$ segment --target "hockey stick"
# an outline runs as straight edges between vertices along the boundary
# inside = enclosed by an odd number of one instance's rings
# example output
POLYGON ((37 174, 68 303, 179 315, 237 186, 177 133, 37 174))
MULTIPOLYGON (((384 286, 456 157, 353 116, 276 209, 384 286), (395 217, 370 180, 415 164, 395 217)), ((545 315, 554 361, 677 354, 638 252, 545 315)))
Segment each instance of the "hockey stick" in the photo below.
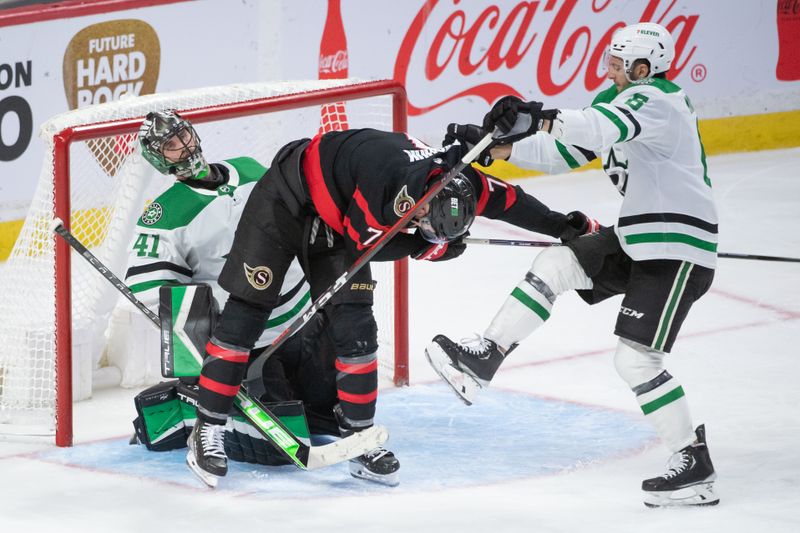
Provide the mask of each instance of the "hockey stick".
MULTIPOLYGON (((329 444, 318 446, 309 446, 298 440, 292 432, 267 408, 256 399, 251 397, 245 390, 240 389, 234 400, 235 407, 252 422, 256 429, 290 460, 294 462, 300 469, 310 470, 334 464, 357 457, 383 444, 388 438, 388 432, 382 426, 374 426, 329 444)), ((56 219, 52 222, 51 231, 59 235, 124 296, 149 318, 154 325, 161 329, 159 317, 140 301, 132 292, 129 287, 116 276, 98 259, 68 230, 63 225, 62 220, 56 219)))
MULTIPOLYGON (((259 358, 259 362, 262 366, 267 359, 289 338, 306 325, 313 315, 326 304, 337 291, 343 286, 386 245, 394 236, 407 227, 415 215, 459 173, 476 158, 493 140, 491 133, 484 136, 472 149, 468 151, 454 167, 447 172, 441 180, 437 183, 399 220, 385 233, 345 271, 337 278, 333 284, 314 301, 308 311, 295 319, 273 342, 270 346, 259 358)), ((248 373, 247 383, 253 382, 259 374, 255 372, 252 374, 248 373)))
MULTIPOLYGON (((502 245, 507 246, 536 247, 544 247, 561 246, 563 243, 552 241, 541 241, 519 240, 472 238, 464 238, 464 242, 468 244, 502 245)), ((800 262, 800 258, 796 258, 750 254, 732 253, 719 252, 717 255, 721 258, 770 261, 781 262, 800 262)))
POLYGON ((464 239, 464 243, 470 244, 498 245, 528 247, 544 247, 561 246, 562 243, 554 241, 541 241, 519 240, 496 239, 490 238, 477 238, 469 237, 464 239))

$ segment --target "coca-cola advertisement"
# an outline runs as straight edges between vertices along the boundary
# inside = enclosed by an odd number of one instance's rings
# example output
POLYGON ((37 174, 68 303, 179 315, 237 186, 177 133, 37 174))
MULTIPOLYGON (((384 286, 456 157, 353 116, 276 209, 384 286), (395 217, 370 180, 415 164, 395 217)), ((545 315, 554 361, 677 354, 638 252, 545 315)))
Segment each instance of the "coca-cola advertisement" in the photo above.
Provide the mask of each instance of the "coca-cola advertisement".
MULTIPOLYGON (((305 0, 296 3, 277 0, 202 0, 129 0, 117 2, 62 2, 42 4, 41 17, 12 15, 14 10, 0 10, 4 58, 0 59, 0 168, 2 175, 24 177, 0 181, 0 221, 21 219, 35 186, 43 155, 36 133, 44 120, 71 108, 64 95, 63 60, 73 38, 86 28, 116 28, 114 20, 138 20, 156 33, 149 41, 131 31, 122 34, 128 47, 108 51, 116 59, 97 72, 115 86, 132 84, 130 96, 138 94, 129 68, 140 64, 122 58, 137 46, 154 58, 157 50, 147 43, 158 42, 158 92, 231 84, 280 80, 395 79, 407 87, 409 132, 430 144, 439 143, 448 122, 478 122, 497 98, 509 94, 544 102, 547 107, 578 108, 589 105, 596 94, 607 86, 603 56, 614 32, 625 25, 649 20, 664 25, 674 37, 676 54, 668 76, 686 91, 701 120, 787 112, 800 114, 800 0, 305 0), (224 39, 196 41, 188 54, 184 36, 174 31, 175 20, 191 19, 198 35, 223 35, 224 39)), ((357 122, 357 102, 326 105, 317 127, 324 131, 344 128, 357 122)), ((118 33, 104 31, 94 39, 112 38, 118 33)), ((89 72, 77 60, 72 63, 78 73, 89 72)), ((797 123, 796 114, 783 121, 797 123)))
MULTIPOLYGON (((331 40, 319 57, 318 77, 334 77, 344 68, 351 77, 391 77, 405 84, 408 92, 409 129, 431 143, 440 135, 442 125, 452 121, 478 121, 494 100, 508 93, 557 107, 588 106, 595 94, 609 85, 602 59, 614 32, 628 24, 650 21, 666 26, 675 40, 676 54, 668 77, 686 90, 702 119, 800 109, 800 88, 797 83, 800 58, 798 0, 776 0, 766 0, 736 3, 735 11, 726 0, 644 0, 633 2, 625 0, 496 0, 492 1, 426 0, 399 2, 360 2, 321 2, 316 30, 331 40), (340 9, 344 36, 332 31, 329 10, 333 3, 340 9)), ((302 65, 296 64, 286 73, 291 77, 303 77, 302 65)), ((303 3, 302 12, 309 14, 308 3, 303 3)), ((286 6, 290 12, 301 8, 286 6)))
POLYGON ((777 25, 779 46, 776 73, 777 79, 785 81, 800 80, 800 0, 777 0, 777 25))

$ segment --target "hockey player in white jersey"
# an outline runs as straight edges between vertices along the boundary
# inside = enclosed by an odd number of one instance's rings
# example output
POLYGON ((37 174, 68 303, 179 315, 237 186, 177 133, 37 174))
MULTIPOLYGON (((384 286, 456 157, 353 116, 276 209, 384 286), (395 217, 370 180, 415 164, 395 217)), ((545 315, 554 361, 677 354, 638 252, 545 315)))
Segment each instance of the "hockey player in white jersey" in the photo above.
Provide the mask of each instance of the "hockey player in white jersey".
POLYGON ((599 94, 590 107, 578 110, 543 110, 543 104, 504 96, 485 117, 482 130, 476 126, 450 125, 450 134, 467 142, 498 126, 504 133, 503 144, 492 149, 491 157, 508 159, 519 166, 558 173, 577 167, 601 153, 606 171, 624 197, 617 225, 540 252, 482 336, 459 344, 439 334, 425 351, 433 367, 468 405, 479 390, 487 386, 508 353, 548 319, 556 297, 572 288, 591 305, 616 294, 624 294, 614 333, 619 337, 615 358, 616 370, 633 391, 642 410, 672 454, 666 474, 643 481, 646 506, 713 505, 719 501, 712 488, 716 476, 707 447, 704 425, 694 428, 684 391, 679 383, 663 366, 664 355, 670 351, 689 308, 710 288, 716 264, 717 216, 695 112, 683 90, 665 77, 674 56, 674 42, 665 28, 649 22, 626 27, 614 34, 607 56, 608 77, 615 85, 599 94))

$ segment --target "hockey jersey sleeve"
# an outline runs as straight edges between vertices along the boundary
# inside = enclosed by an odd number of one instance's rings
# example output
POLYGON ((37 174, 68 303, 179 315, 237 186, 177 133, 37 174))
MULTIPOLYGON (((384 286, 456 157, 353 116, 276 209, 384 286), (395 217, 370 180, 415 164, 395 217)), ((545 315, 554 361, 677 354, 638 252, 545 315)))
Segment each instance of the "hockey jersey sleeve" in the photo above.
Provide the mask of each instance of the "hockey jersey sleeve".
POLYGON ((484 173, 470 166, 465 169, 464 173, 470 180, 475 190, 477 200, 476 215, 503 221, 513 225, 530 231, 544 234, 559 238, 568 228, 566 216, 562 213, 550 210, 547 206, 518 186, 506 182, 496 177, 484 173))
POLYGON ((127 270, 125 276, 126 283, 137 298, 158 314, 159 296, 159 287, 169 283, 188 283, 192 281, 193 271, 185 260, 186 254, 182 241, 180 228, 168 230, 148 227, 140 222, 136 227, 136 232, 129 249, 127 270))
POLYGON ((508 161, 513 164, 523 168, 552 174, 563 173, 580 167, 592 161, 597 157, 595 153, 581 147, 563 143, 546 133, 542 133, 528 137, 517 142, 512 145, 512 151, 508 161))
POLYGON ((607 152, 613 145, 635 141, 644 141, 657 150, 662 147, 666 148, 668 142, 664 137, 664 132, 669 123, 671 109, 656 91, 648 90, 648 86, 635 84, 625 89, 609 102, 596 102, 590 107, 580 110, 561 110, 553 128, 553 134, 561 142, 583 146, 596 152, 607 152))

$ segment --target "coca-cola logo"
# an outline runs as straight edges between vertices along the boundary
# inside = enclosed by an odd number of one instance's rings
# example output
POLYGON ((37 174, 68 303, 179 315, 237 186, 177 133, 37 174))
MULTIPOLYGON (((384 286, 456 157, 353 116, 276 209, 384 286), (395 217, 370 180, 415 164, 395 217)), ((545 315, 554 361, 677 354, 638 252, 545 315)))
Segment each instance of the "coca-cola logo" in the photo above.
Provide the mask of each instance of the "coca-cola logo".
POLYGON ((408 87, 408 72, 422 70, 426 81, 433 83, 445 73, 453 74, 447 81, 465 80, 465 86, 447 90, 448 94, 439 96, 437 91, 426 92, 424 96, 435 101, 421 105, 413 103, 414 94, 409 94, 408 115, 420 115, 461 97, 476 96, 491 104, 499 97, 510 94, 519 96, 531 89, 544 96, 557 96, 575 83, 582 83, 587 91, 596 91, 606 80, 602 59, 615 31, 631 23, 652 21, 664 25, 675 39, 676 53, 669 76, 672 80, 685 69, 697 47, 688 45, 700 15, 672 14, 676 0, 649 0, 638 19, 608 22, 614 0, 596 0, 580 2, 576 0, 540 0, 520 2, 514 5, 490 5, 478 11, 473 3, 457 1, 427 0, 415 16, 401 44, 395 63, 394 78, 408 87), (535 67, 525 78, 529 81, 525 87, 514 87, 507 83, 509 71, 514 71, 517 76, 522 65, 530 65, 535 58, 535 67))
POLYGON ((341 71, 346 71, 348 68, 348 55, 347 50, 339 50, 333 54, 325 55, 320 55, 319 62, 319 74, 334 74, 341 71))

